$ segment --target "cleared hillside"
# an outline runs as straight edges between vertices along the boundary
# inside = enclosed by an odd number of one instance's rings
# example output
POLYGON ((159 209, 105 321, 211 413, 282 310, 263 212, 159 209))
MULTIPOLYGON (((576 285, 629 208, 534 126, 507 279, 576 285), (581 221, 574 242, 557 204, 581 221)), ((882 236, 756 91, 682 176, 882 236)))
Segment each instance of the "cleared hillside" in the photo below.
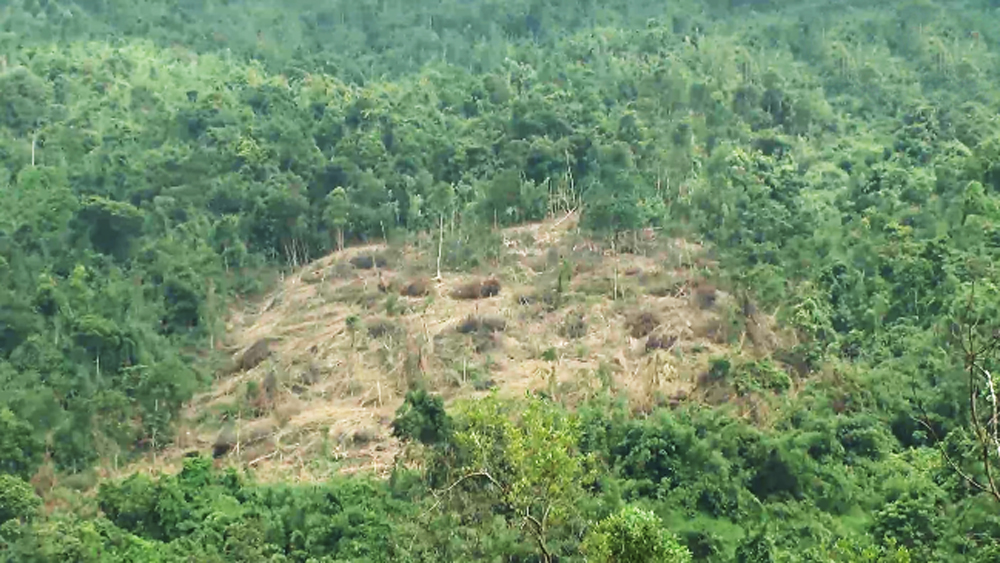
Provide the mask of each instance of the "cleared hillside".
POLYGON ((261 476, 317 478, 334 471, 390 470, 400 447, 389 426, 408 389, 425 388, 450 400, 482 396, 494 389, 503 396, 544 393, 570 403, 587 400, 607 385, 639 412, 692 400, 744 402, 747 415, 755 412, 756 402, 712 381, 710 360, 729 352, 760 358, 779 343, 761 314, 748 321, 738 300, 717 286, 715 266, 699 246, 646 231, 628 248, 616 253, 579 233, 575 213, 545 222, 502 231, 502 253, 492 262, 467 273, 445 272, 436 279, 434 241, 390 248, 380 245, 351 248, 316 261, 283 280, 280 287, 260 301, 242 306, 229 317, 224 347, 232 352, 232 364, 220 371, 211 391, 197 396, 188 407, 174 448, 157 454, 157 463, 175 464, 185 452, 214 450, 222 464, 255 466, 261 476), (483 296, 478 291, 496 280, 499 294, 483 296))

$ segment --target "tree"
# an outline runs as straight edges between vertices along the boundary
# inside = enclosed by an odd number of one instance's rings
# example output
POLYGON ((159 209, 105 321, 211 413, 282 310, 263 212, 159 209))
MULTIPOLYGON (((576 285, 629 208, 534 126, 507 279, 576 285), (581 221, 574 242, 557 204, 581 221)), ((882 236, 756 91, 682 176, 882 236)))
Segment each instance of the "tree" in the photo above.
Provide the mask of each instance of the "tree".
POLYGON ((13 519, 23 522, 32 518, 41 504, 41 500, 36 495, 30 484, 15 476, 0 474, 0 525, 13 519))
POLYGON ((488 398, 466 404, 454 441, 459 452, 458 459, 465 460, 458 469, 459 478, 443 492, 448 493, 470 481, 478 480, 484 484, 483 494, 502 505, 514 523, 524 528, 536 544, 542 560, 547 563, 554 559, 547 542, 553 524, 573 513, 575 500, 584 493, 582 487, 588 476, 591 457, 576 451, 581 429, 578 420, 550 401, 535 397, 530 397, 517 418, 493 392, 488 398))
POLYGON ((350 203, 348 200, 347 194, 343 187, 336 187, 326 198, 326 206, 324 212, 324 218, 327 223, 334 228, 336 239, 336 247, 338 251, 344 249, 344 229, 348 222, 350 210, 350 203))
POLYGON ((117 260, 124 261, 128 258, 134 241, 142 233, 143 217, 142 211, 130 204, 98 196, 90 196, 84 199, 76 219, 78 229, 88 236, 93 247, 100 252, 112 256, 117 260))
POLYGON ((51 96, 51 86, 44 80, 23 67, 0 71, 0 98, 3 102, 0 106, 0 124, 22 135, 39 125, 45 116, 51 96))
MULTIPOLYGON (((951 345, 960 353, 966 377, 967 400, 966 425, 950 438, 964 449, 961 457, 952 456, 941 441, 941 451, 947 463, 971 489, 986 494, 1000 503, 1000 404, 998 382, 993 372, 1000 361, 1000 329, 992 322, 983 319, 995 319, 1000 309, 1000 290, 990 283, 976 295, 976 284, 971 284, 967 289, 966 303, 956 313, 950 328, 951 345)), ((939 438, 926 413, 920 422, 935 438, 939 438)))
POLYGON ((426 445, 433 445, 446 440, 450 437, 452 423, 444 408, 443 400, 438 396, 433 396, 423 389, 406 393, 404 404, 397 411, 396 418, 392 424, 393 435, 404 440, 410 440, 415 439, 426 445))
POLYGON ((690 551, 679 543, 673 535, 662 527, 662 522, 654 513, 629 505, 622 508, 619 512, 604 519, 590 532, 583 545, 583 550, 587 556, 587 560, 596 563, 688 563, 693 559, 690 551))
POLYGON ((0 407, 0 475, 7 474, 28 478, 32 475, 41 463, 44 448, 44 444, 36 438, 36 433, 29 423, 20 419, 9 409, 0 407))
POLYGON ((445 216, 450 215, 455 204, 455 191, 453 186, 447 183, 441 182, 435 184, 429 196, 429 207, 438 213, 439 231, 439 235, 437 259, 436 264, 437 271, 436 278, 441 280, 441 264, 443 245, 445 216))
POLYGON ((618 299, 618 278, 617 257, 619 238, 622 233, 634 232, 647 225, 662 212, 661 207, 662 202, 637 173, 630 147, 626 143, 618 142, 598 150, 597 173, 589 178, 582 194, 583 207, 581 225, 590 230, 608 237, 616 257, 614 277, 613 298, 618 299))
POLYGON ((590 230, 607 235, 615 242, 620 233, 636 230, 647 224, 652 217, 650 204, 655 196, 637 175, 635 163, 629 145, 619 142, 602 148, 597 153, 597 172, 589 178, 582 195, 583 209, 582 225, 590 230))
POLYGON ((745 538, 736 549, 736 563, 774 563, 776 559, 774 555, 774 542, 764 530, 760 532, 745 538))
POLYGON ((885 546, 871 545, 866 542, 852 541, 840 538, 833 546, 813 549, 806 552, 818 560, 848 563, 911 563, 910 552, 904 547, 897 547, 894 540, 888 539, 885 546))

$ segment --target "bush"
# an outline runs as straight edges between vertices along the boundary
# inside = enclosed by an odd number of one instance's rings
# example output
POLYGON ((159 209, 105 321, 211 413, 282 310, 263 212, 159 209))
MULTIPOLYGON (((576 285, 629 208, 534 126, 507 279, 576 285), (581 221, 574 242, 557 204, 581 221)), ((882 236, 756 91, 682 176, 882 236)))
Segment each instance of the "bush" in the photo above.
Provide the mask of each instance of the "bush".
POLYGON ((453 289, 451 293, 451 298, 459 300, 472 300, 492 297, 498 295, 501 289, 501 283, 495 278, 492 277, 484 280, 477 280, 463 284, 453 289))
POLYGON ((775 563, 774 547, 774 543, 769 536, 764 533, 760 533, 745 539, 741 542, 736 551, 736 563, 775 563))
POLYGON ((33 427, 25 421, 17 418, 13 412, 7 409, 0 408, 0 475, 9 474, 27 478, 34 474, 41 462, 44 445, 35 435, 33 427))
POLYGON ((875 537, 891 539, 901 546, 907 548, 917 554, 926 556, 933 551, 936 543, 941 540, 943 509, 943 499, 938 491, 914 490, 902 493, 875 512, 871 531, 875 537))
POLYGON ((403 405, 397 410, 396 417, 392 424, 392 432, 394 436, 403 440, 416 440, 426 445, 436 444, 446 441, 450 435, 451 429, 451 420, 445 411, 442 398, 438 396, 432 396, 425 389, 407 393, 403 405))
POLYGON ((791 386, 791 379, 788 374, 768 360, 761 360, 741 364, 735 371, 733 383, 737 391, 741 395, 767 390, 777 392, 787 391, 791 386))
POLYGON ((419 278, 405 283, 400 289, 400 295, 407 297, 423 297, 429 294, 431 285, 430 281, 424 278, 419 278))
POLYGON ((686 547, 682 546, 674 536, 662 528, 661 520, 654 513, 632 506, 626 506, 619 512, 601 521, 586 539, 582 548, 590 560, 603 563, 686 563, 691 561, 691 554, 686 547))
POLYGON ((632 338, 642 338, 647 336, 660 325, 660 320, 656 314, 647 311, 639 313, 630 318, 628 322, 628 327, 632 338))
POLYGON ((35 493, 30 484, 15 476, 0 474, 0 524, 11 520, 15 520, 23 522, 32 519, 42 502, 35 493))
POLYGON ((388 262, 384 256, 376 254, 361 254, 350 259, 350 264, 357 269, 371 269, 376 268, 380 269, 386 267, 388 262))
POLYGON ((573 339, 578 339, 584 337, 587 333, 588 326, 585 317, 580 313, 572 313, 567 315, 559 329, 560 335, 566 338, 573 339))
POLYGON ((506 319, 496 316, 482 316, 470 315, 458 325, 457 330, 460 334, 470 334, 479 332, 487 334, 502 332, 506 329, 506 319))

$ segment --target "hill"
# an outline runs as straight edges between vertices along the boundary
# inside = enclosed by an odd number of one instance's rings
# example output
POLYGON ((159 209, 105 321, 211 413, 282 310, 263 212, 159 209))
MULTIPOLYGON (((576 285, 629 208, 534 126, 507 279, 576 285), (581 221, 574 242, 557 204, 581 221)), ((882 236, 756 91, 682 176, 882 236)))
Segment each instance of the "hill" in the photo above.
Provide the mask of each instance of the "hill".
POLYGON ((1000 425, 994 376, 1000 357, 1000 227, 999 14, 995 1, 633 0, 320 0, 11 0, 0 6, 0 555, 3 561, 663 561, 757 562, 996 561, 1000 552, 1000 425))
MULTIPOLYGON (((688 400, 729 398, 706 388, 710 359, 744 343, 737 300, 714 285, 718 270, 698 246, 650 232, 624 255, 580 234, 575 213, 540 223, 503 230, 496 260, 467 272, 434 272, 436 252, 432 239, 403 246, 367 245, 332 254, 287 276, 275 291, 233 313, 227 320, 227 334, 219 345, 237 350, 230 369, 222 369, 211 391, 195 397, 187 408, 174 448, 154 454, 159 463, 179 461, 191 448, 206 452, 215 448, 227 465, 256 467, 261 478, 324 477, 323 471, 353 471, 357 464, 389 472, 400 449, 389 427, 407 392, 421 387, 451 399, 481 397, 495 387, 503 397, 542 392, 569 404, 588 401, 605 385, 612 385, 638 413, 688 400), (481 283, 497 281, 497 295, 480 296, 481 283)), ((748 356, 775 344, 762 341, 760 348, 745 344, 748 356)), ((759 339, 769 326, 752 333, 759 339)))

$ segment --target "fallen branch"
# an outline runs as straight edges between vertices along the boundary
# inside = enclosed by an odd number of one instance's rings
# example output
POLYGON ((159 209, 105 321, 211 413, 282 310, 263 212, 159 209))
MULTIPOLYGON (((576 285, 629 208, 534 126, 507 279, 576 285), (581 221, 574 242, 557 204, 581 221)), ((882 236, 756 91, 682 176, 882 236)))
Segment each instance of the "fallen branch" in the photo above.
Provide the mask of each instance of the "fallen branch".
POLYGON ((269 459, 280 453, 280 449, 275 451, 271 453, 257 458, 249 462, 247 465, 251 467, 262 461, 269 459))

